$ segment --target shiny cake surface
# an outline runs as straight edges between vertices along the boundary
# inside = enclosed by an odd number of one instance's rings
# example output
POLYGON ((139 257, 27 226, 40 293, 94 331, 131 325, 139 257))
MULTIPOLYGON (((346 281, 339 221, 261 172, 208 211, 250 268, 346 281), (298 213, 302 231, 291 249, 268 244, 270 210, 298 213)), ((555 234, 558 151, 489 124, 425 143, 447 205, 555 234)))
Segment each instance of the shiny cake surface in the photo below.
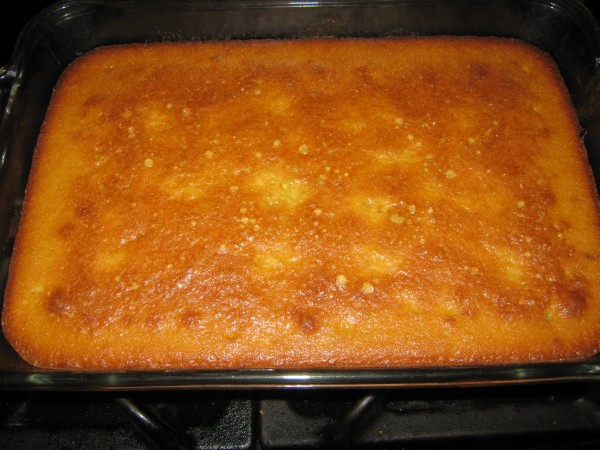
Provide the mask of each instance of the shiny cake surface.
POLYGON ((597 352, 600 341, 600 238, 597 196, 569 97, 552 60, 537 50, 514 40, 446 37, 434 38, 243 41, 116 46, 97 49, 75 61, 62 76, 52 99, 35 154, 7 286, 3 315, 4 333, 23 358, 35 366, 90 369, 396 367, 524 362, 583 358, 597 352))

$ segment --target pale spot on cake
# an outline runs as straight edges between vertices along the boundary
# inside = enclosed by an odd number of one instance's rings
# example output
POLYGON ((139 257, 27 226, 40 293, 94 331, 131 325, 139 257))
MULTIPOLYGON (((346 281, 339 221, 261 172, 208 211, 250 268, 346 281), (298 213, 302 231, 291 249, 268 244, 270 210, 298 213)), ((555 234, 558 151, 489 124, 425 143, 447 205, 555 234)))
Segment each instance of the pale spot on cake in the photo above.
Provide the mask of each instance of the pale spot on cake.
POLYGON ((511 262, 507 262, 503 267, 504 273, 507 279, 514 282, 518 282, 522 281, 523 271, 522 267, 518 264, 511 262))
POLYGON ((96 271, 101 272, 108 272, 113 271, 122 266, 126 261, 128 257, 128 253, 122 249, 113 249, 104 251, 99 249, 95 254, 93 262, 93 266, 96 271))
POLYGON ((294 107, 294 99, 287 91, 271 88, 269 92, 265 94, 267 101, 266 105, 271 112, 277 115, 282 115, 289 114, 294 107))
POLYGON ((258 246, 255 252, 252 269, 255 273, 266 276, 271 276, 276 275, 291 269, 301 258, 301 254, 286 242, 277 242, 273 241, 258 246))
POLYGON ((388 149, 376 150, 374 153, 375 161, 383 166, 390 166, 395 165, 399 166, 408 164, 415 164, 419 162, 421 158, 418 153, 418 152, 411 148, 403 148, 399 149, 388 149))
POLYGON ((335 327, 335 331, 340 335, 347 336, 352 335, 357 331, 356 328, 356 324, 350 319, 348 319, 344 318, 339 321, 335 327))
POLYGON ((384 196, 371 196, 363 193, 353 196, 348 199, 350 210, 368 223, 378 224, 388 219, 389 216, 394 214, 390 208, 396 205, 398 203, 394 199, 384 196))
POLYGON ((336 278, 336 285, 340 287, 345 287, 348 282, 348 280, 346 276, 342 275, 338 275, 336 278))
POLYGON ((126 288, 126 291, 136 291, 140 288, 140 284, 136 282, 132 282, 128 284, 126 288))
POLYGON ((371 277, 383 276, 395 272, 402 262, 402 258, 399 253, 395 253, 382 246, 378 246, 365 244, 360 244, 351 248, 349 254, 352 258, 351 265, 353 269, 366 276, 371 277))
POLYGON ((366 294, 372 294, 375 290, 374 286, 370 283, 368 282, 364 282, 361 288, 361 291, 366 294))
POLYGON ((311 189, 307 182, 295 177, 291 174, 284 170, 276 167, 271 167, 255 174, 250 182, 249 186, 264 206, 290 209, 294 209, 307 200, 311 194, 311 189))
POLYGON ((445 177, 450 180, 452 180, 456 178, 457 176, 457 174, 455 170, 450 169, 445 172, 445 177))
POLYGON ((140 122, 143 123, 145 131, 151 134, 158 132, 167 128, 171 125, 171 116, 167 113, 161 108, 153 105, 140 111, 140 122))
POLYGON ((170 199, 187 200, 194 200, 206 195, 207 191, 212 187, 214 182, 212 178, 200 174, 193 176, 188 176, 177 173, 171 173, 173 174, 163 176, 160 184, 160 188, 170 199))
POLYGON ((390 214, 389 220, 394 223, 399 225, 405 223, 406 219, 404 216, 395 213, 391 215, 390 214))

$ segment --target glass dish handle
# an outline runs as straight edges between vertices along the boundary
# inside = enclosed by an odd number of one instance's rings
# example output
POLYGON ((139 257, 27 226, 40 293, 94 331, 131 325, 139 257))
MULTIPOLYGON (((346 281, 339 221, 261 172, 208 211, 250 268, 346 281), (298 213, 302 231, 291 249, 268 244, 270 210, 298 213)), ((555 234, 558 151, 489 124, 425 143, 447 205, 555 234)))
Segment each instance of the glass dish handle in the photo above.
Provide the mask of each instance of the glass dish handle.
POLYGON ((8 101, 13 84, 15 78, 13 73, 5 66, 1 66, 0 69, 0 128, 5 118, 9 113, 10 109, 9 101, 8 101))
POLYGON ((8 141, 6 138, 10 126, 11 108, 12 103, 11 98, 15 98, 10 94, 13 93, 16 87, 16 78, 13 71, 2 65, 0 68, 0 170, 2 170, 5 162, 5 158, 9 147, 8 141))
POLYGON ((598 61, 596 71, 587 83, 583 89, 583 95, 580 96, 582 100, 575 106, 580 120, 586 121, 594 115, 600 108, 600 57, 595 59, 598 61))

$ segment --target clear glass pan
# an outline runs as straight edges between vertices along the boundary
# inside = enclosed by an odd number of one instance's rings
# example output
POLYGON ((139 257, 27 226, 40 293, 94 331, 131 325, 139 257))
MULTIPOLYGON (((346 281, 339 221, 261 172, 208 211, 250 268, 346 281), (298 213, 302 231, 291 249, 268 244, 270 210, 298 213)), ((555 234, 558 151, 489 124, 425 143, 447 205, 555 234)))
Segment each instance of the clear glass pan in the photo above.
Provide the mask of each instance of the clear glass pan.
MULTIPOLYGON (((10 62, 0 70, 0 241, 3 245, 0 266, 0 288, 3 293, 15 231, 35 143, 53 88, 62 70, 76 57, 100 45, 160 41, 337 36, 469 35, 515 37, 528 42, 549 53, 559 66, 578 112, 591 162, 597 182, 600 174, 600 27, 589 11, 576 0, 444 0, 302 1, 135 1, 82 0, 57 3, 38 14, 22 31, 10 62)), ((508 366, 458 367, 376 370, 254 370, 115 372, 79 372, 42 370, 26 364, 0 335, 0 389, 80 390, 293 387, 408 387, 493 384, 600 379, 600 356, 577 362, 508 366)))

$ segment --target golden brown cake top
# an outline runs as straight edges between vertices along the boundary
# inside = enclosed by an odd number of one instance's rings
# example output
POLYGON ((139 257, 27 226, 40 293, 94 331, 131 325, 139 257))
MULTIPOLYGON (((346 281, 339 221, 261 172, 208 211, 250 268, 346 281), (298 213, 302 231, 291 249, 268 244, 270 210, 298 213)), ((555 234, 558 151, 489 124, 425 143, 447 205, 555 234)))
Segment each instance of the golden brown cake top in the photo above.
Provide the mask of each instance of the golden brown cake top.
POLYGON ((478 38, 408 38, 217 42, 118 46, 97 49, 72 63, 57 86, 37 147, 9 280, 3 318, 5 334, 25 359, 38 366, 94 368, 386 367, 422 365, 481 364, 581 358, 597 352, 600 336, 599 261, 600 239, 597 197, 568 96, 552 60, 534 48, 513 40, 478 38))

